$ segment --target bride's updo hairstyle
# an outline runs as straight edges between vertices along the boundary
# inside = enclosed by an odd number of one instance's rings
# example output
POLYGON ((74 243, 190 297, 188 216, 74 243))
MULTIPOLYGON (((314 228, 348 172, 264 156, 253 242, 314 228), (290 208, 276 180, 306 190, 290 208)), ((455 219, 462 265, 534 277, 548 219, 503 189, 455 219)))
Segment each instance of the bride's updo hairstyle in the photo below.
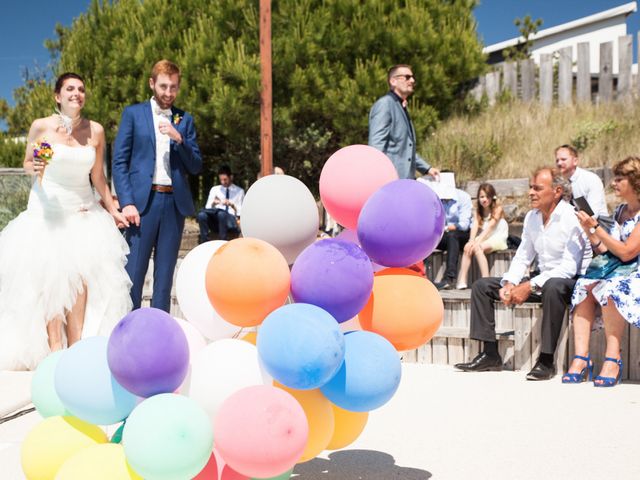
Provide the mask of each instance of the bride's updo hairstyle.
MULTIPOLYGON (((84 84, 84 79, 79 75, 73 72, 65 72, 58 77, 55 84, 54 91, 55 94, 59 94, 61 91, 65 81, 72 78, 79 80, 84 84)), ((58 108, 60 108, 60 104, 56 102, 58 108)))

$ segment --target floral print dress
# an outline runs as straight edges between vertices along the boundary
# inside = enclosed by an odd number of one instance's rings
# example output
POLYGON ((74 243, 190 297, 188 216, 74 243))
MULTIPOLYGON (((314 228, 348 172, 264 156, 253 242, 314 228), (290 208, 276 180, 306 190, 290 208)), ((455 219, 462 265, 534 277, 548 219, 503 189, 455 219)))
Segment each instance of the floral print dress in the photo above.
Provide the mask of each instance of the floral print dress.
MULTIPOLYGON (((624 319, 636 327, 640 328, 640 268, 632 274, 627 276, 620 276, 602 280, 581 278, 576 283, 571 299, 572 310, 586 298, 588 293, 587 287, 597 282, 592 291, 594 297, 601 306, 607 305, 609 297, 613 300, 617 309, 624 319)), ((626 241, 640 220, 640 212, 633 217, 620 224, 616 223, 611 233, 613 237, 622 241, 626 241)), ((617 208, 614 216, 617 220, 625 205, 621 204, 617 208)))

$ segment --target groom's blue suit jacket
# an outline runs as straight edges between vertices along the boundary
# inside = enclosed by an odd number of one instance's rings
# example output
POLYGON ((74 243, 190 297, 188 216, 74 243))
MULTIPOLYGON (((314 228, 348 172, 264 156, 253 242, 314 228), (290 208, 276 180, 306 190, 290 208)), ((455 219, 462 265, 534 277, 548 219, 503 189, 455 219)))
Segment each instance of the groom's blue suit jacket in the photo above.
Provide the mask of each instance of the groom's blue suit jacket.
MULTIPOLYGON (((112 166, 112 172, 116 192, 121 207, 134 204, 140 213, 144 211, 149 201, 156 159, 156 144, 151 103, 147 102, 125 107, 115 142, 112 166)), ((202 158, 197 144, 193 119, 191 115, 172 106, 172 117, 178 115, 181 121, 174 127, 182 134, 183 142, 179 144, 171 140, 170 145, 170 174, 172 181, 174 201, 179 212, 184 216, 193 215, 195 210, 188 182, 188 174, 198 174, 202 168, 202 158)))

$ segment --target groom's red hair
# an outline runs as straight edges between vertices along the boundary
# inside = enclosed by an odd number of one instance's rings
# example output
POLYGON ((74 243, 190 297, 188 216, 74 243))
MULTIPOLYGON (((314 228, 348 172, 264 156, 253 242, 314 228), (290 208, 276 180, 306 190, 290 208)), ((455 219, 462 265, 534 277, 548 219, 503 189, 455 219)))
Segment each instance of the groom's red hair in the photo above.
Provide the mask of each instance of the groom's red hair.
POLYGON ((157 62, 153 67, 151 72, 151 76, 155 82, 158 76, 160 74, 172 75, 176 74, 180 77, 180 70, 178 66, 174 63, 168 60, 164 59, 157 62))

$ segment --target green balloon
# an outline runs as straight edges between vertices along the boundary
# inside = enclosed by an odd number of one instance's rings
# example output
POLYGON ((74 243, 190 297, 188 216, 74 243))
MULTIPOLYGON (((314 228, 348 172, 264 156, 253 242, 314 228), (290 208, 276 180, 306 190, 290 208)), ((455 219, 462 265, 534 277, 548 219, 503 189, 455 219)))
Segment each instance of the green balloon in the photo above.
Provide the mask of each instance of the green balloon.
POLYGON ((55 372, 58 361, 64 352, 61 350, 50 354, 39 364, 32 378, 31 387, 31 392, 32 402, 40 415, 44 418, 55 416, 66 416, 71 415, 66 409, 62 403, 56 392, 54 382, 55 372))
POLYGON ((205 411, 190 398, 180 395, 166 393, 153 396, 145 400, 136 407, 127 419, 123 433, 122 441, 128 463, 139 475, 147 479, 160 480, 173 480, 193 478, 204 468, 210 457, 213 446, 213 433, 210 419, 205 411))
POLYGON ((264 478, 253 478, 250 480, 289 480, 293 471, 293 469, 290 470, 274 477, 264 478))
POLYGON ((122 438, 124 427, 126 422, 125 420, 118 428, 114 433, 110 439, 110 443, 119 444, 122 442, 122 438))

